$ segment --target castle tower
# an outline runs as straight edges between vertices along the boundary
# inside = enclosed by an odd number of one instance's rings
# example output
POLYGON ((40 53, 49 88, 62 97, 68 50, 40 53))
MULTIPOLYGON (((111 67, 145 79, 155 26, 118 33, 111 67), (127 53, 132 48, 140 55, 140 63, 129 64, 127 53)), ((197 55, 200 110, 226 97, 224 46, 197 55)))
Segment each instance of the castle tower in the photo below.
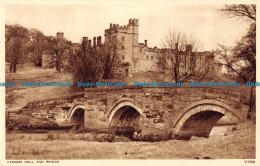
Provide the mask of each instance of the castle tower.
POLYGON ((112 40, 116 40, 116 41, 118 45, 118 52, 120 60, 124 63, 124 62, 129 64, 130 66, 129 72, 130 71, 134 71, 135 62, 135 58, 137 58, 138 41, 139 27, 139 23, 138 19, 129 19, 128 24, 123 26, 119 26, 118 24, 114 24, 110 23, 110 27, 109 28, 105 30, 105 43, 109 42, 112 40))
POLYGON ((139 27, 139 23, 138 19, 130 19, 129 22, 129 24, 132 24, 132 30, 133 40, 133 44, 134 46, 138 46, 138 41, 139 27))

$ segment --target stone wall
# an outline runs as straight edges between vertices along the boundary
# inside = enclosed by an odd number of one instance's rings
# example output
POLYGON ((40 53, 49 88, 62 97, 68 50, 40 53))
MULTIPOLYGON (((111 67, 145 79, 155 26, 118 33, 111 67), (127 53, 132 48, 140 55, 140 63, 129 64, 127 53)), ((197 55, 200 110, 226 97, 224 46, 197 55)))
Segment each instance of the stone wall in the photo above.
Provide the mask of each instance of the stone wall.
POLYGON ((246 117, 247 111, 242 108, 240 100, 240 93, 220 88, 168 87, 157 88, 153 87, 138 87, 128 86, 130 87, 92 88, 87 88, 84 93, 61 99, 53 99, 29 103, 20 111, 26 114, 38 118, 45 118, 62 125, 73 125, 73 119, 84 118, 84 124, 86 128, 92 128, 97 129, 115 127, 129 127, 141 130, 144 135, 154 133, 159 135, 173 133, 179 135, 196 134, 202 136, 207 136, 217 121, 224 116, 226 121, 234 124, 244 120, 246 117), (84 110, 83 117, 75 117, 81 111, 84 110))
MULTIPOLYGON (((240 93, 226 90, 210 88, 169 88, 149 88, 130 87, 126 88, 112 88, 88 89, 85 93, 85 97, 86 101, 84 102, 85 114, 85 126, 92 128, 108 128, 112 119, 111 115, 116 107, 121 103, 121 107, 126 106, 130 106, 141 112, 141 122, 140 122, 142 130, 147 133, 154 132, 171 132, 183 114, 194 106, 194 104, 201 105, 205 104, 214 106, 217 105, 232 112, 228 116, 236 115, 242 120, 246 115, 246 111, 240 110, 240 93)), ((235 124, 236 122, 237 118, 233 118, 235 124)))

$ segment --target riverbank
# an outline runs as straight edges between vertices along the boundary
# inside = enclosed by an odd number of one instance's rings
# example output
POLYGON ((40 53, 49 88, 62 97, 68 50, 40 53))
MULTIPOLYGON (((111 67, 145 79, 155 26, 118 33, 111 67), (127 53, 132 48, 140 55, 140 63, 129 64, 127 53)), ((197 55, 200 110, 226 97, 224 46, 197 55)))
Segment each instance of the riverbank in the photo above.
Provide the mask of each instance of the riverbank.
POLYGON ((131 141, 127 139, 123 140, 122 139, 115 142, 106 142, 90 141, 86 139, 90 135, 84 134, 59 133, 59 136, 55 135, 52 139, 48 134, 43 135, 39 134, 6 134, 6 159, 20 159, 25 160, 44 159, 53 159, 57 160, 70 159, 204 159, 254 159, 256 151, 255 124, 251 121, 247 121, 229 129, 223 134, 212 136, 206 138, 192 137, 190 141, 178 140, 173 140, 157 142, 143 142, 131 141))

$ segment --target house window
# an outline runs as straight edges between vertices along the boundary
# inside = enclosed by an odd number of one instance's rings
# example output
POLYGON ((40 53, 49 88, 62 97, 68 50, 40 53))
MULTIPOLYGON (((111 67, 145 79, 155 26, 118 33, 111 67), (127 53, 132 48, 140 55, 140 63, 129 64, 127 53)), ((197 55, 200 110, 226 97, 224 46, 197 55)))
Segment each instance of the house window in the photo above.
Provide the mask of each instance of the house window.
POLYGON ((140 47, 140 52, 142 52, 142 49, 140 47))
POLYGON ((125 39, 125 37, 122 37, 122 41, 126 40, 125 39))
POLYGON ((116 36, 113 36, 112 41, 115 42, 116 40, 116 36))
POLYGON ((147 55, 146 59, 149 59, 149 56, 147 55))
POLYGON ((124 50, 124 46, 120 47, 123 49, 121 50, 124 50))
POLYGON ((152 61, 153 60, 153 56, 151 56, 152 61))
POLYGON ((122 55, 122 59, 124 59, 124 55, 122 55))

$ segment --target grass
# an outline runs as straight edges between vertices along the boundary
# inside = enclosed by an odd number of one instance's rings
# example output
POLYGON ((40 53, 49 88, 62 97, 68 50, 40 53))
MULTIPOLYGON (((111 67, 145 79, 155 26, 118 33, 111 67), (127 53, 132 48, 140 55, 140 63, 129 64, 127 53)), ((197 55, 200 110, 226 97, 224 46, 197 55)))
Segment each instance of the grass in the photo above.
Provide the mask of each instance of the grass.
POLYGON ((192 137, 190 141, 178 140, 172 140, 156 142, 139 142, 127 140, 117 140, 119 136, 115 136, 115 142, 102 141, 107 138, 107 134, 101 134, 83 133, 79 134, 65 133, 52 133, 52 135, 46 134, 7 134, 6 141, 6 158, 9 159, 49 159, 47 160, 56 159, 62 160, 63 159, 204 159, 208 158, 211 159, 254 159, 255 157, 256 144, 255 133, 255 125, 252 121, 248 121, 237 126, 236 125, 236 130, 229 130, 225 136, 220 136, 205 138, 192 137), (98 142, 97 139, 103 140, 98 142), (97 141, 92 141, 94 139, 97 141))
POLYGON ((194 137, 189 141, 174 140, 155 142, 153 140, 147 139, 148 142, 140 142, 132 141, 125 137, 114 135, 114 138, 107 133, 81 133, 77 134, 73 133, 59 133, 37 134, 24 133, 18 134, 6 134, 6 153, 7 159, 68 159, 135 159, 191 159, 209 157, 213 159, 230 158, 255 158, 255 126, 252 124, 241 124, 228 132, 224 136, 220 137, 200 138, 194 137), (44 147, 48 147, 48 153, 46 153, 44 147), (10 151, 14 147, 14 152, 10 151), (160 155, 165 153, 165 156, 160 155))

